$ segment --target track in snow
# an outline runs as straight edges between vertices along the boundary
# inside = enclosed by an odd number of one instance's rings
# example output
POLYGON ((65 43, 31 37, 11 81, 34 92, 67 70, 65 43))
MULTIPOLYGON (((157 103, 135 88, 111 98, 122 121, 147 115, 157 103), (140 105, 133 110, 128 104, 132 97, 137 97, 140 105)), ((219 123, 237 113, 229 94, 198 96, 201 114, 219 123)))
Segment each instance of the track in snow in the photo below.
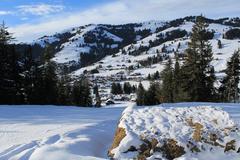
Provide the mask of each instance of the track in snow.
MULTIPOLYGON (((107 151, 112 141, 117 124, 122 112, 126 106, 115 108, 99 108, 101 109, 91 108, 65 107, 52 106, 0 106, 0 160, 62 160, 101 159, 107 159, 107 151)), ((226 104, 192 103, 179 103, 177 104, 163 104, 163 107, 180 107, 206 105, 223 107, 224 110, 228 112, 235 121, 240 125, 240 104, 226 104)))

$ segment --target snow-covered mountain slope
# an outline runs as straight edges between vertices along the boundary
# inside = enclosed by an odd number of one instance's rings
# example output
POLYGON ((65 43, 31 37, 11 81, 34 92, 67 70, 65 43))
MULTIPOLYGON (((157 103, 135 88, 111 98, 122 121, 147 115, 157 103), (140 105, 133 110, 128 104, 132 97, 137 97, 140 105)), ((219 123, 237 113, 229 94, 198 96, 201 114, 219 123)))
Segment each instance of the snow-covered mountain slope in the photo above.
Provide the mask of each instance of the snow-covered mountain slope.
MULTIPOLYGON (((168 58, 170 57, 174 60, 176 54, 178 54, 181 61, 187 48, 192 28, 196 17, 186 17, 184 18, 166 22, 158 21, 153 21, 138 23, 119 25, 92 24, 80 27, 73 28, 51 36, 44 36, 33 43, 42 45, 43 47, 50 43, 55 49, 56 54, 52 60, 69 68, 69 74, 76 78, 84 74, 87 74, 93 82, 102 85, 104 92, 110 92, 110 84, 113 82, 121 82, 126 81, 136 85, 141 81, 147 81, 149 76, 162 71, 168 58)), ((212 46, 213 54, 214 59, 212 63, 215 68, 216 75, 219 81, 224 75, 223 71, 226 67, 226 63, 234 52, 240 48, 240 36, 236 35, 231 37, 225 35, 234 29, 240 29, 240 22, 239 18, 230 19, 228 18, 215 20, 207 19, 206 20, 209 24, 209 40, 212 46), (222 47, 218 46, 219 41, 221 41, 222 47)), ((216 87, 220 85, 220 83, 216 83, 216 87)), ((144 86, 149 86, 149 81, 146 85, 144 86)))
POLYGON ((90 53, 99 55, 103 54, 102 58, 106 55, 112 54, 116 52, 121 48, 126 45, 130 44, 134 42, 138 39, 141 39, 151 34, 152 33, 156 32, 157 28, 164 26, 167 22, 155 21, 150 21, 148 22, 119 25, 111 25, 97 24, 99 25, 92 24, 84 26, 73 28, 69 30, 65 30, 64 32, 49 36, 45 36, 40 38, 33 42, 33 44, 38 44, 43 47, 49 44, 54 46, 56 54, 53 60, 60 64, 68 64, 74 61, 75 63, 79 62, 80 58, 80 54, 85 53, 90 53))
POLYGON ((81 52, 89 52, 90 48, 91 47, 82 47, 80 46, 84 44, 84 39, 83 35, 87 33, 87 32, 92 30, 96 28, 96 26, 94 25, 89 25, 91 26, 87 26, 84 28, 79 30, 75 30, 70 33, 75 34, 74 36, 70 38, 68 42, 65 43, 60 46, 61 50, 61 51, 58 52, 53 59, 55 61, 58 63, 65 63, 71 61, 78 61, 79 57, 80 59, 79 54, 81 52))
MULTIPOLYGON (((126 106, 122 105, 117 107, 111 106, 107 108, 92 108, 49 106, 0 106, 0 160, 72 160, 91 159, 95 160, 102 159, 109 159, 107 156, 107 152, 113 140, 115 130, 122 113, 126 106)), ((224 111, 228 112, 235 123, 240 125, 240 115, 239 104, 234 104, 190 103, 181 103, 177 104, 162 104, 163 108, 175 107, 214 106, 223 108, 224 111)), ((199 160, 204 160, 204 156, 203 158, 199 158, 199 160)))
MULTIPOLYGON (((100 61, 94 64, 87 67, 84 67, 72 73, 75 75, 81 75, 85 71, 90 71, 94 69, 98 69, 99 73, 95 73, 95 76, 109 76, 117 74, 117 73, 126 72, 128 77, 134 74, 142 75, 141 76, 146 78, 148 74, 152 74, 158 71, 160 72, 164 67, 165 61, 147 66, 141 66, 140 62, 146 60, 150 57, 153 57, 159 55, 165 55, 169 56, 174 59, 174 54, 184 54, 184 52, 187 47, 189 40, 189 35, 193 26, 194 22, 185 22, 177 27, 171 27, 159 32, 154 33, 147 37, 125 47, 119 52, 113 56, 111 55, 106 57, 100 61), (187 31, 187 35, 183 36, 182 38, 178 38, 161 43, 157 44, 156 46, 151 44, 160 39, 158 35, 166 35, 166 33, 170 33, 177 30, 187 31), (147 48, 143 51, 140 51, 137 55, 131 54, 137 51, 144 46, 147 48), (129 71, 130 65, 134 68, 129 71), (163 47, 165 47, 165 51, 162 51, 163 47)), ((209 31, 214 31, 214 35, 210 42, 211 43, 214 55, 214 59, 213 64, 217 73, 223 71, 226 67, 226 63, 234 52, 240 48, 240 39, 231 40, 223 38, 225 33, 233 27, 220 24, 213 23, 208 26, 209 31), (218 48, 218 40, 220 40, 222 44, 222 48, 218 48)))

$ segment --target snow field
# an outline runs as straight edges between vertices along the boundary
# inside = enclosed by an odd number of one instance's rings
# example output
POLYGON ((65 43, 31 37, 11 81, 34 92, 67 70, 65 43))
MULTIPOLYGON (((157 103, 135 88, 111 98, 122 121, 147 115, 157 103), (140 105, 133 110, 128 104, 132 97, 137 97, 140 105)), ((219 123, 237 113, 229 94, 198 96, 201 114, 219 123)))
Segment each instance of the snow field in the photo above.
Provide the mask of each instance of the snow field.
MULTIPOLYGON (((162 104, 161 107, 157 106, 144 108, 131 105, 132 106, 123 111, 128 104, 120 104, 99 109, 95 108, 91 108, 50 106, 0 106, 0 160, 82 160, 91 160, 108 159, 107 152, 111 145, 117 125, 121 116, 125 114, 125 122, 133 123, 128 128, 153 136, 152 131, 172 131, 165 135, 171 137, 175 131, 176 138, 181 133, 187 132, 189 128, 182 126, 176 126, 176 120, 182 121, 173 115, 176 113, 185 111, 184 107, 204 106, 221 107, 225 112, 217 109, 217 113, 213 114, 209 111, 214 111, 214 108, 205 111, 200 113, 207 115, 206 119, 213 119, 216 115, 222 121, 218 124, 222 126, 235 124, 240 125, 240 104, 208 103, 179 103, 175 104, 162 104), (126 117, 132 112, 136 113, 137 118, 126 117), (175 108, 159 113, 164 108, 170 108, 173 107, 175 108), (162 118, 153 117, 157 114, 162 116, 162 118), (171 129, 172 126, 167 122, 173 122, 174 127, 171 129), (144 133, 144 128, 148 129, 144 133), (180 108, 178 111, 175 107, 180 108), (169 113, 172 109, 173 113, 169 113), (225 113, 229 113, 230 117, 225 113), (151 129, 151 125, 155 127, 151 129), (224 115, 225 118, 220 118, 224 115)), ((217 149, 213 152, 206 152, 200 155, 185 155, 177 160, 204 160, 208 159, 215 160, 227 159, 234 160, 239 160, 232 154, 223 154, 222 149, 218 150, 217 149), (219 157, 212 157, 217 154, 219 157)), ((136 145, 141 143, 136 138, 137 136, 135 132, 129 132, 126 142, 131 142, 131 137, 136 145)), ((192 112, 186 112, 186 116, 192 112)), ((201 111, 194 111, 195 114, 201 111)), ((124 142, 127 148, 128 144, 124 142)), ((159 157, 162 155, 154 155, 159 157)))

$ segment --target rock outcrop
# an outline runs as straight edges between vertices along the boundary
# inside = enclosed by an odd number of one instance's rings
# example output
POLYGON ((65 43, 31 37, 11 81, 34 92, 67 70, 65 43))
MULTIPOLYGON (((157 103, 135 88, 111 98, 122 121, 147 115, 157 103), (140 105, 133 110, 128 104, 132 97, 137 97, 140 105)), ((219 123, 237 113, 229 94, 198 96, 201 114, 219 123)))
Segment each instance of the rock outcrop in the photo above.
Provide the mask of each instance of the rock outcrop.
POLYGON ((144 160, 149 158, 153 159, 172 160, 181 157, 199 157, 208 155, 215 156, 225 156, 240 157, 240 130, 231 119, 228 114, 219 108, 207 107, 172 108, 162 108, 160 105, 155 107, 137 107, 127 108, 124 112, 119 123, 113 142, 108 155, 113 159, 135 159, 144 160))

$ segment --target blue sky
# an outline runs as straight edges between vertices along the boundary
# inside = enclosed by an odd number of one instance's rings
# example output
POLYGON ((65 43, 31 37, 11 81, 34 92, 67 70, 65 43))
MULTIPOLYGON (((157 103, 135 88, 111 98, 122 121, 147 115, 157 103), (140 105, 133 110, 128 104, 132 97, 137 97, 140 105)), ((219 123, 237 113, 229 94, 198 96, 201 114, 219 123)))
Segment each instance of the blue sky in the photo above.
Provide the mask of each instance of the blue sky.
POLYGON ((96 6, 110 2, 112 2, 115 0, 33 0, 0 0, 0 19, 5 21, 8 25, 12 26, 16 26, 17 25, 31 22, 34 23, 39 21, 44 18, 46 18, 52 16, 57 16, 58 14, 62 14, 68 12, 78 12, 86 10, 87 8, 96 6), (32 10, 28 10, 31 8, 32 6, 32 10), (47 11, 45 10, 49 10, 49 12, 47 11))
POLYGON ((169 20, 190 15, 196 15, 203 14, 208 17, 212 18, 229 17, 233 17, 240 16, 240 0, 203 0, 199 1, 187 0, 0 0, 0 21, 4 20, 9 27, 11 32, 13 32, 15 37, 21 42, 29 42, 44 35, 53 34, 69 28, 92 23, 108 23, 115 24, 153 20, 169 20))

